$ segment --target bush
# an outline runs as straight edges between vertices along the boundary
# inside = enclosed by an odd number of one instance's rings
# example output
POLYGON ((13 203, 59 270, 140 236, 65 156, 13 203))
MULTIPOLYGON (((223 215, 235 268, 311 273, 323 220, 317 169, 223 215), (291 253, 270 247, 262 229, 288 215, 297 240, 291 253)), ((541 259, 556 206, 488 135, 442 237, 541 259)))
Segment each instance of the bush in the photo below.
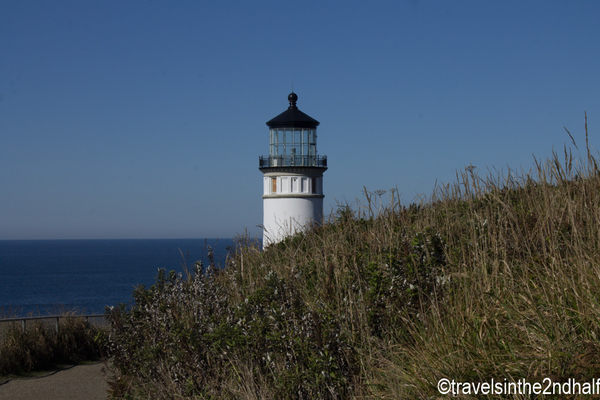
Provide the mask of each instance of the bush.
POLYGON ((20 374, 53 367, 58 364, 76 363, 100 358, 102 353, 102 344, 95 339, 101 336, 101 331, 87 322, 82 318, 69 315, 61 317, 58 332, 54 324, 44 323, 40 320, 27 324, 25 331, 20 324, 12 323, 3 331, 3 338, 0 344, 0 375, 20 374))
POLYGON ((139 286, 134 293, 135 305, 129 310, 123 306, 109 310, 108 317, 113 327, 111 352, 114 356, 114 364, 124 376, 119 390, 126 392, 132 378, 141 387, 141 378, 145 382, 143 396, 160 397, 167 394, 186 396, 233 395, 234 388, 241 383, 240 371, 262 375, 272 394, 282 398, 292 391, 308 398, 325 391, 340 396, 347 391, 353 373, 351 365, 352 351, 345 343, 335 316, 325 309, 310 309, 295 292, 295 288, 272 272, 265 276, 261 287, 243 301, 236 303, 229 298, 217 275, 202 270, 202 265, 197 262, 195 272, 185 278, 172 272, 167 275, 164 270, 160 271, 155 285, 149 288, 139 286), (230 381, 238 382, 231 387, 230 381))

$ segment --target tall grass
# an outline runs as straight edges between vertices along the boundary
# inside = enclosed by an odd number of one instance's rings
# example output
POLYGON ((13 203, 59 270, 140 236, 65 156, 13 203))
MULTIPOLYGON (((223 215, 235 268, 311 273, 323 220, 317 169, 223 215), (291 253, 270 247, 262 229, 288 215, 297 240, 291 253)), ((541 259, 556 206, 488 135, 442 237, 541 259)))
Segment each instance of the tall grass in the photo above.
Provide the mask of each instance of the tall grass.
POLYGON ((115 397, 164 398, 192 397, 199 398, 434 398, 440 395, 435 386, 440 378, 477 382, 525 379, 534 382, 549 377, 557 381, 597 377, 600 372, 600 232, 600 180, 597 163, 588 146, 586 125, 586 152, 582 155, 567 148, 544 161, 536 160, 534 171, 479 177, 471 167, 458 174, 455 183, 438 188, 429 200, 404 207, 393 190, 389 206, 382 207, 379 193, 365 192, 365 201, 357 207, 344 206, 324 224, 260 251, 258 244, 245 237, 238 238, 237 251, 221 271, 197 266, 194 273, 183 275, 161 273, 153 287, 136 289, 133 309, 115 308, 109 314, 114 362, 122 376, 113 383, 115 397))

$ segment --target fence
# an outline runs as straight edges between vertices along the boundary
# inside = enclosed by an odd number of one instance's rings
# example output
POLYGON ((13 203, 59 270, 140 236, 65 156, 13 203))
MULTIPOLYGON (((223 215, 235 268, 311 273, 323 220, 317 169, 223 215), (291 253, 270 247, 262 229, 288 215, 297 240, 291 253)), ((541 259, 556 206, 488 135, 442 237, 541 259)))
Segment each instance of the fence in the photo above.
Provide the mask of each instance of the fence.
POLYGON ((22 317, 4 318, 0 319, 0 339, 2 338, 2 334, 6 325, 10 323, 21 323, 24 332, 28 321, 47 321, 50 323, 54 322, 56 331, 58 334, 59 328, 60 320, 70 318, 85 318, 86 321, 97 326, 107 326, 108 324, 104 314, 90 314, 86 315, 68 314, 61 315, 40 316, 34 317, 22 317))

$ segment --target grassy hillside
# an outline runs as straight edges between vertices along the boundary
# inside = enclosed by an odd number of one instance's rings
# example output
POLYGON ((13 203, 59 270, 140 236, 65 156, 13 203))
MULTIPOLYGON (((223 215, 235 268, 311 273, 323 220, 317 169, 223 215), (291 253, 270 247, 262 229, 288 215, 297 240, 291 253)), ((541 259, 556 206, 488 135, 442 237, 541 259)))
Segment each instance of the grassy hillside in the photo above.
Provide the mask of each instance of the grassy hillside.
POLYGON ((440 395, 436 385, 441 377, 465 382, 514 381, 524 377, 531 383, 549 377, 558 383, 573 377, 582 382, 600 375, 600 180, 596 159, 588 152, 574 154, 567 150, 537 164, 535 172, 482 177, 468 170, 458 175, 455 183, 438 189, 428 202, 401 206, 394 191, 389 206, 378 208, 377 196, 366 191, 366 200, 358 207, 341 207, 331 221, 262 251, 246 237, 239 238, 237 250, 223 271, 197 265, 189 275, 161 274, 153 287, 136 289, 134 309, 116 308, 108 314, 113 326, 111 349, 122 375, 113 385, 115 397, 259 398, 434 398, 440 395))

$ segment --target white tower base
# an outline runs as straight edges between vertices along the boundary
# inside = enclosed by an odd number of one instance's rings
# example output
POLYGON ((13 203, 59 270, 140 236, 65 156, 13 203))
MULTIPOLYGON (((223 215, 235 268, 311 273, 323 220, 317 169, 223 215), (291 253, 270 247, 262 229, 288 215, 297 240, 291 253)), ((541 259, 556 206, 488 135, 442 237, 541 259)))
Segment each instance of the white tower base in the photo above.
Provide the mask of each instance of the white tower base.
POLYGON ((264 178, 263 213, 263 246, 266 247, 300 231, 315 223, 321 224, 323 216, 322 171, 293 171, 287 167, 285 171, 271 172, 265 173, 264 178))

